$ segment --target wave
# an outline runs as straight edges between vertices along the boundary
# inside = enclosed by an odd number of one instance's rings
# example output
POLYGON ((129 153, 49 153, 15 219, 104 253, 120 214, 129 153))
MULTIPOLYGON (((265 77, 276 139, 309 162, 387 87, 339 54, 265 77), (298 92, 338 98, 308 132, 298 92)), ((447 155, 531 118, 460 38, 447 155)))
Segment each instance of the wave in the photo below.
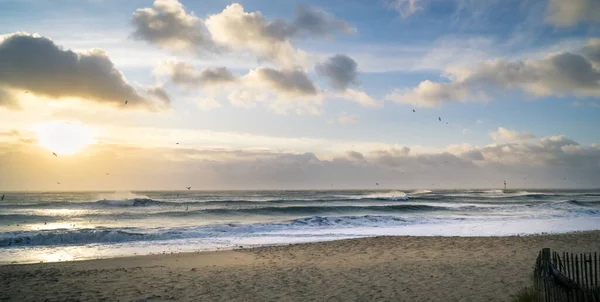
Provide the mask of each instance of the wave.
POLYGON ((35 231, 0 233, 0 248, 24 246, 48 246, 71 245, 82 245, 102 243, 106 244, 139 241, 150 241, 222 237, 225 233, 234 236, 246 236, 254 234, 265 236, 272 232, 274 236, 282 236, 280 231, 289 230, 309 230, 315 228, 321 229, 325 227, 345 228, 390 225, 404 225, 411 222, 404 219, 392 216, 376 216, 366 215, 364 216, 335 216, 331 217, 315 216, 272 223, 240 224, 225 224, 197 227, 169 229, 155 229, 142 232, 132 228, 121 229, 113 228, 82 229, 74 230, 61 229, 57 230, 35 231))
POLYGON ((95 201, 98 204, 110 206, 154 206, 164 204, 168 204, 168 202, 166 202, 156 201, 149 198, 135 198, 131 199, 127 199, 109 200, 107 199, 95 201))
POLYGON ((433 192, 430 190, 418 190, 408 193, 411 195, 415 195, 428 194, 433 192))
POLYGON ((332 213, 354 213, 367 212, 390 213, 424 212, 437 211, 445 211, 450 209, 446 207, 427 205, 387 205, 385 206, 298 206, 276 207, 235 208, 228 208, 208 209, 183 212, 177 212, 159 213, 159 215, 168 214, 175 216, 184 216, 201 214, 218 215, 281 215, 314 215, 332 213))
POLYGON ((600 201, 583 201, 573 200, 569 200, 565 202, 567 203, 584 207, 600 207, 600 201))
POLYGON ((4 247, 28 245, 60 245, 79 244, 102 243, 112 243, 130 241, 140 241, 166 239, 176 239, 176 234, 148 234, 129 232, 121 230, 107 230, 84 229, 80 230, 63 230, 41 231, 36 233, 28 232, 18 233, 4 238, 0 237, 0 247, 4 247))
POLYGON ((394 201, 407 200, 409 199, 406 193, 399 191, 390 191, 392 192, 378 193, 373 193, 364 195, 360 195, 356 196, 356 199, 367 200, 387 200, 394 201))
POLYGON ((291 220, 289 223, 292 225, 303 226, 314 226, 318 227, 327 226, 345 226, 352 227, 375 226, 382 226, 382 224, 388 224, 407 223, 406 219, 393 216, 378 216, 366 215, 364 216, 345 216, 331 217, 315 216, 291 220))

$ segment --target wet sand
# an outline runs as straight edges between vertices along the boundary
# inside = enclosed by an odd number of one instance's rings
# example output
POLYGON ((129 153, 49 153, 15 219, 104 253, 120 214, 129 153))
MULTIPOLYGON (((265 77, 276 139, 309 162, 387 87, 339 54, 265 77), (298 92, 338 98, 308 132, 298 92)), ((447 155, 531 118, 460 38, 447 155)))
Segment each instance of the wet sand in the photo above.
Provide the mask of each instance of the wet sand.
POLYGON ((83 261, 0 266, 0 301, 507 301, 516 290, 529 284, 537 252, 543 247, 572 252, 600 251, 600 231, 569 234, 503 237, 378 237, 272 247, 266 247, 228 251, 143 256, 83 261))

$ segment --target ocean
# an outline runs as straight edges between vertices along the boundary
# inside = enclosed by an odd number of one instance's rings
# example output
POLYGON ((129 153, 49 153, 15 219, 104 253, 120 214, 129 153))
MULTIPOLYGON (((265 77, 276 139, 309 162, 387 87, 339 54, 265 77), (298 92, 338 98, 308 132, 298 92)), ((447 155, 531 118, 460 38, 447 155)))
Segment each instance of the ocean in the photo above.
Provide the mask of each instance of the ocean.
POLYGON ((226 249, 267 245, 274 245, 387 235, 450 236, 494 236, 568 232, 600 229, 600 190, 420 190, 330 191, 165 191, 109 193, 93 192, 69 192, 7 193, 4 201, 0 202, 0 264, 65 261, 138 255, 226 249))

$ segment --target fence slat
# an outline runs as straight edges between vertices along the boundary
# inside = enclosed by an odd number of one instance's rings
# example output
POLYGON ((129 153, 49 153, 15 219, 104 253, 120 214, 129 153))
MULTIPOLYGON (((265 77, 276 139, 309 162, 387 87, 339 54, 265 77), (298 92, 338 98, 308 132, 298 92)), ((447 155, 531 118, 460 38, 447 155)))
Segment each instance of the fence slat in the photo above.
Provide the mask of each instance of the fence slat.
POLYGON ((576 281, 576 266, 574 258, 574 254, 571 253, 571 258, 572 270, 571 279, 575 281, 576 281))
POLYGON ((575 255, 575 261, 576 277, 575 281, 579 284, 580 284, 579 265, 578 256, 579 255, 575 255))
POLYGON ((584 278, 585 280, 583 281, 585 285, 585 289, 590 288, 589 283, 589 277, 588 279, 589 274, 588 269, 589 269, 587 259, 587 254, 583 254, 583 258, 584 258, 583 262, 584 270, 584 278))
POLYGON ((571 267, 568 265, 570 264, 569 259, 569 254, 568 254, 565 252, 563 252, 563 258, 565 259, 565 263, 566 267, 564 274, 568 276, 567 277, 571 278, 571 267))
POLYGON ((597 288, 598 286, 598 275, 599 271, 598 273, 598 261, 597 255, 598 257, 598 252, 594 252, 594 273, 595 271, 594 278, 594 284, 597 288))
POLYGON ((582 262, 584 274, 582 282, 583 282, 585 288, 589 288, 588 268, 587 261, 587 254, 583 253, 585 254, 582 254, 582 258, 583 258, 582 262))

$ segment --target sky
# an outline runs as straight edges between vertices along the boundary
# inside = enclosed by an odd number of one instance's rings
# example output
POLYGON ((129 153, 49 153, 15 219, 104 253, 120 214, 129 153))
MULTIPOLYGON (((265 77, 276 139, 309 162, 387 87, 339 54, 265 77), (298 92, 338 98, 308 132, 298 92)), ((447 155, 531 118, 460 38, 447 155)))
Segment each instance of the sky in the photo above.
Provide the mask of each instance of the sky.
POLYGON ((190 187, 199 190, 254 189, 378 189, 501 188, 505 179, 509 188, 598 188, 600 182, 600 0, 375 0, 283 1, 165 0, 0 0, 0 191, 41 190, 175 190, 190 187))

